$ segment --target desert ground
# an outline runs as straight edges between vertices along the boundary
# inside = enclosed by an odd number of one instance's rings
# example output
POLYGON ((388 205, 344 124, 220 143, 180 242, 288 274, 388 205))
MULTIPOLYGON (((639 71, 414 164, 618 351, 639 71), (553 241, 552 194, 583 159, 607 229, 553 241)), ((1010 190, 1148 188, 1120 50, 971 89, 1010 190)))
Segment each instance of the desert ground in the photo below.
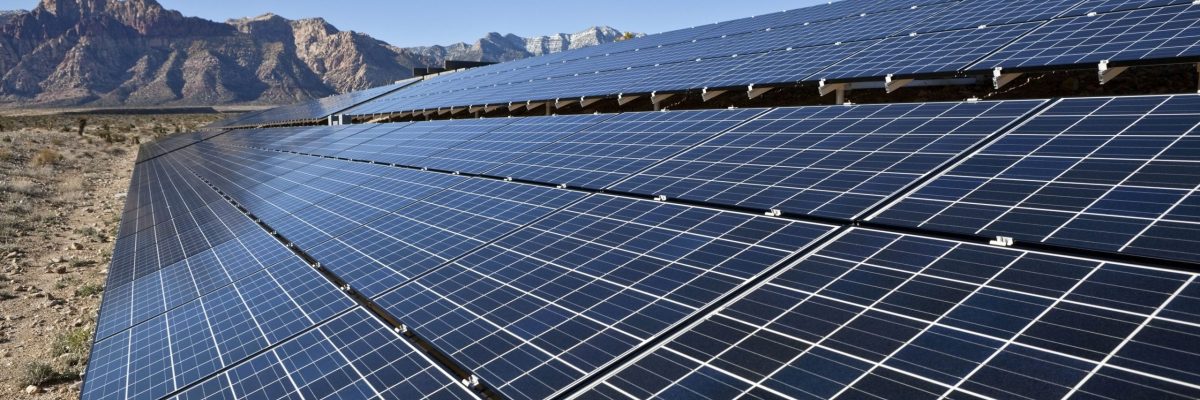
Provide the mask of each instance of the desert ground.
POLYGON ((117 229, 139 144, 176 132, 186 132, 226 116, 219 114, 179 114, 171 115, 46 115, 0 116, 0 398, 74 399, 78 398, 117 229))

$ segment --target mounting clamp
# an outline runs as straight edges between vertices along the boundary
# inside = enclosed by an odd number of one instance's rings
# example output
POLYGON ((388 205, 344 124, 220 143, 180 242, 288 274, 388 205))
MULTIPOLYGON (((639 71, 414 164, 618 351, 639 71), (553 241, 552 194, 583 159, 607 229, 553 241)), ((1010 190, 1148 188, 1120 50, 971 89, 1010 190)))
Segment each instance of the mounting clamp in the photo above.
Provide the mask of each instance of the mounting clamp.
POLYGON ((996 239, 989 241, 990 246, 991 245, 1005 247, 1010 247, 1014 245, 1014 240, 1012 237, 1002 236, 997 236, 996 239))

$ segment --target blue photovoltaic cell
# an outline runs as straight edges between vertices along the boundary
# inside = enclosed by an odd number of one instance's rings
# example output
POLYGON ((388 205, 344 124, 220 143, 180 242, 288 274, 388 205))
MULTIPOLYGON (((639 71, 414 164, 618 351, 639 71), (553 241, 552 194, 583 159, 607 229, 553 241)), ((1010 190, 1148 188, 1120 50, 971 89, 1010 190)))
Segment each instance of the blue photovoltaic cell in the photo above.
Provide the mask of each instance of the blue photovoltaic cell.
POLYGON ((949 73, 965 69, 973 65, 982 58, 1002 48, 1007 44, 1037 27, 1039 23, 1026 23, 949 31, 913 34, 885 39, 821 71, 809 79, 845 79, 875 77, 883 77, 890 74, 898 77, 934 73, 949 73))
POLYGON ((1035 21, 1043 21, 1051 19, 1073 9, 1079 4, 1081 0, 966 0, 955 3, 952 7, 929 18, 912 27, 912 32, 931 32, 978 27, 988 25, 992 26, 1035 21))
POLYGON ((542 398, 553 394, 671 326, 788 257, 798 249, 829 232, 831 227, 602 195, 594 195, 376 299, 383 308, 509 398, 542 398))
POLYGON ((1010 101, 783 108, 773 110, 754 120, 614 186, 613 190, 769 210, 778 209, 784 212, 850 219, 911 184, 961 153, 1017 121, 1045 102, 1041 101, 1010 101))
POLYGON ((1062 100, 873 218, 875 222, 987 236, 1007 236, 1023 241, 1194 262, 1200 260, 1196 249, 1200 242, 1200 138, 1200 95, 1104 98, 1083 98, 1062 100))
POLYGON ((620 114, 569 137, 517 158, 490 171, 489 175, 510 177, 553 184, 565 184, 569 186, 597 189, 604 188, 661 160, 723 132, 762 112, 761 108, 738 110, 717 110, 637 113, 620 114))
POLYGON ((1104 60, 1120 62, 1200 56, 1200 5, 1181 5, 1059 19, 1038 28, 971 67, 972 71, 1002 67, 1008 69, 1027 67, 1041 67, 1097 63, 1104 60))
POLYGON ((807 80, 825 68, 838 62, 874 44, 875 40, 844 43, 801 49, 787 49, 772 51, 730 70, 701 81, 704 87, 721 87, 757 85, 776 83, 793 83, 807 80))
POLYGON ((578 115, 570 116, 535 117, 515 119, 510 123, 468 141, 434 154, 418 162, 419 166, 433 169, 480 174, 484 174, 514 158, 537 151, 546 146, 569 137, 590 126, 607 120, 612 115, 578 115))
POLYGON ((127 353, 94 353, 88 370, 110 369, 119 364, 127 364, 125 375, 103 373, 101 378, 90 378, 82 396, 86 399, 108 398, 107 391, 114 386, 127 386, 129 398, 159 398, 215 372, 224 366, 234 365, 253 354, 354 306, 353 302, 298 259, 292 260, 252 274, 227 286, 140 323, 127 330, 95 343, 97 349, 120 345, 106 343, 110 341, 126 341, 127 353))
POLYGON ((217 122, 209 126, 213 128, 247 126, 288 122, 294 121, 320 119, 367 101, 405 87, 413 83, 413 81, 401 81, 393 84, 346 93, 275 108, 259 112, 248 113, 244 115, 217 122))
POLYGON ((1200 343, 1200 325, 1164 319, 1160 311, 1176 305, 1185 289, 1197 286, 1195 274, 1084 260, 984 246, 855 229, 674 337, 627 367, 616 370, 579 398, 590 399, 708 398, 717 399, 747 397, 818 399, 831 398, 1065 398, 1077 388, 1083 398, 1196 398, 1200 389, 1179 382, 1193 382, 1200 371, 1190 343, 1200 343))
POLYGON ((453 377, 437 368, 431 360, 371 317, 366 311, 359 309, 344 314, 185 391, 172 399, 233 399, 237 398, 288 399, 344 398, 349 399, 473 399, 478 398, 457 383, 453 377))
POLYGON ((1085 15, 1092 12, 1103 13, 1136 9, 1160 7, 1164 6, 1186 4, 1192 3, 1195 0, 1084 0, 1075 8, 1066 15, 1085 15))
POLYGON ((373 296, 407 281, 583 197, 581 193, 544 187, 478 179, 472 179, 349 231, 326 242, 308 247, 309 254, 363 295, 373 296))

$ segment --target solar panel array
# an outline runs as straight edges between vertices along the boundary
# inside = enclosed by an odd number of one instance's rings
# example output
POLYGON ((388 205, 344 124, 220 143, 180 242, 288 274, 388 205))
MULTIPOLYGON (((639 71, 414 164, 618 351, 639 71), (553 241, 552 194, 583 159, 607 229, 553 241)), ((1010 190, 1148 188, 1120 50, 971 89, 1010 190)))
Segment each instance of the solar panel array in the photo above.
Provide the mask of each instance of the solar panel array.
POLYGON ((1028 121, 972 157, 964 161, 878 215, 873 220, 924 228, 983 235, 1002 235, 1028 241, 1193 262, 1200 261, 1196 248, 1200 243, 1200 162, 1200 98, 1193 95, 1067 99, 1028 121))
POLYGON ((1185 0, 1155 1, 1014 1, 994 0, 869 2, 848 0, 832 4, 694 28, 474 69, 424 80, 406 89, 354 107, 347 114, 364 115, 573 99, 676 92, 701 89, 744 89, 750 85, 792 84, 801 82, 881 80, 888 76, 897 78, 989 73, 998 67, 1010 72, 1034 69, 1096 67, 1102 60, 1113 64, 1190 62, 1200 56, 1200 24, 1196 23, 1200 7, 1185 0))
POLYGON ((415 78, 391 84, 312 100, 248 113, 211 124, 205 128, 213 129, 256 126, 261 125, 300 122, 323 119, 360 104, 403 88, 416 82, 415 78))
POLYGON ((135 167, 82 398, 658 398, 1196 398, 1200 392, 1200 283, 1196 282, 1194 247, 1200 228, 1192 214, 1200 184, 1195 174, 1200 95, 683 111, 235 130, 147 159, 135 167), (1010 236, 1015 244, 985 245, 994 236, 1010 236))

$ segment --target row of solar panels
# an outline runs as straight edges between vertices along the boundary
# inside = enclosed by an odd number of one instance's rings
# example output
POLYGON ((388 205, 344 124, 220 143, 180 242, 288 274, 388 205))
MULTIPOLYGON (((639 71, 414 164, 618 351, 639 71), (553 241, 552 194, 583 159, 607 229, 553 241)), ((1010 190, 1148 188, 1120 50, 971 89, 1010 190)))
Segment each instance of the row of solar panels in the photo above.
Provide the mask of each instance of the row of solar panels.
POLYGON ((83 397, 275 398, 298 397, 473 397, 457 380, 377 321, 218 194, 227 196, 405 327, 506 398, 544 398, 574 387, 586 398, 778 397, 1033 398, 1195 398, 1200 392, 1200 287, 1191 273, 802 221, 805 216, 876 220, 934 231, 960 231, 1195 262, 1197 161, 1200 95, 673 112, 233 131, 139 164, 132 183, 83 397), (695 206, 656 201, 624 192, 695 201, 695 206), (727 209, 780 210, 783 218, 727 209), (532 185, 490 177, 547 183, 532 185))
POLYGON ((1195 96, 1066 99, 1033 116, 898 203, 880 211, 874 208, 965 152, 1037 110, 1044 101, 937 103, 726 110, 449 121, 235 132, 216 138, 217 143, 393 164, 708 203, 789 214, 850 220, 855 219, 982 236, 1007 235, 1024 241, 1188 261, 1200 261, 1192 248, 1198 240, 1197 185, 1195 124, 1200 123, 1200 99, 1195 96))
POLYGON ((210 129, 217 129, 297 122, 308 122, 325 118, 360 104, 400 89, 416 82, 419 79, 410 79, 391 84, 343 94, 316 99, 295 104, 247 113, 211 124, 204 128, 210 129))
POLYGON ((746 25, 747 31, 665 44, 646 40, 647 47, 626 46, 619 51, 603 52, 607 47, 580 50, 496 65, 433 78, 344 112, 350 116, 569 99, 730 88, 808 82, 920 77, 991 73, 996 67, 1012 73, 1030 69, 1061 68, 1110 62, 1112 66, 1140 63, 1188 62, 1200 56, 1200 8, 1189 1, 1143 2, 1106 2, 1071 0, 1050 1, 966 0, 958 2, 927 4, 817 23, 792 24, 796 20, 763 18, 758 20, 769 25, 746 25), (1099 14, 1083 10, 1102 10, 1099 14))
POLYGON ((139 149, 136 161, 141 162, 151 159, 181 148, 189 146, 193 144, 223 133, 223 129, 205 128, 197 131, 175 134, 142 144, 139 149))

